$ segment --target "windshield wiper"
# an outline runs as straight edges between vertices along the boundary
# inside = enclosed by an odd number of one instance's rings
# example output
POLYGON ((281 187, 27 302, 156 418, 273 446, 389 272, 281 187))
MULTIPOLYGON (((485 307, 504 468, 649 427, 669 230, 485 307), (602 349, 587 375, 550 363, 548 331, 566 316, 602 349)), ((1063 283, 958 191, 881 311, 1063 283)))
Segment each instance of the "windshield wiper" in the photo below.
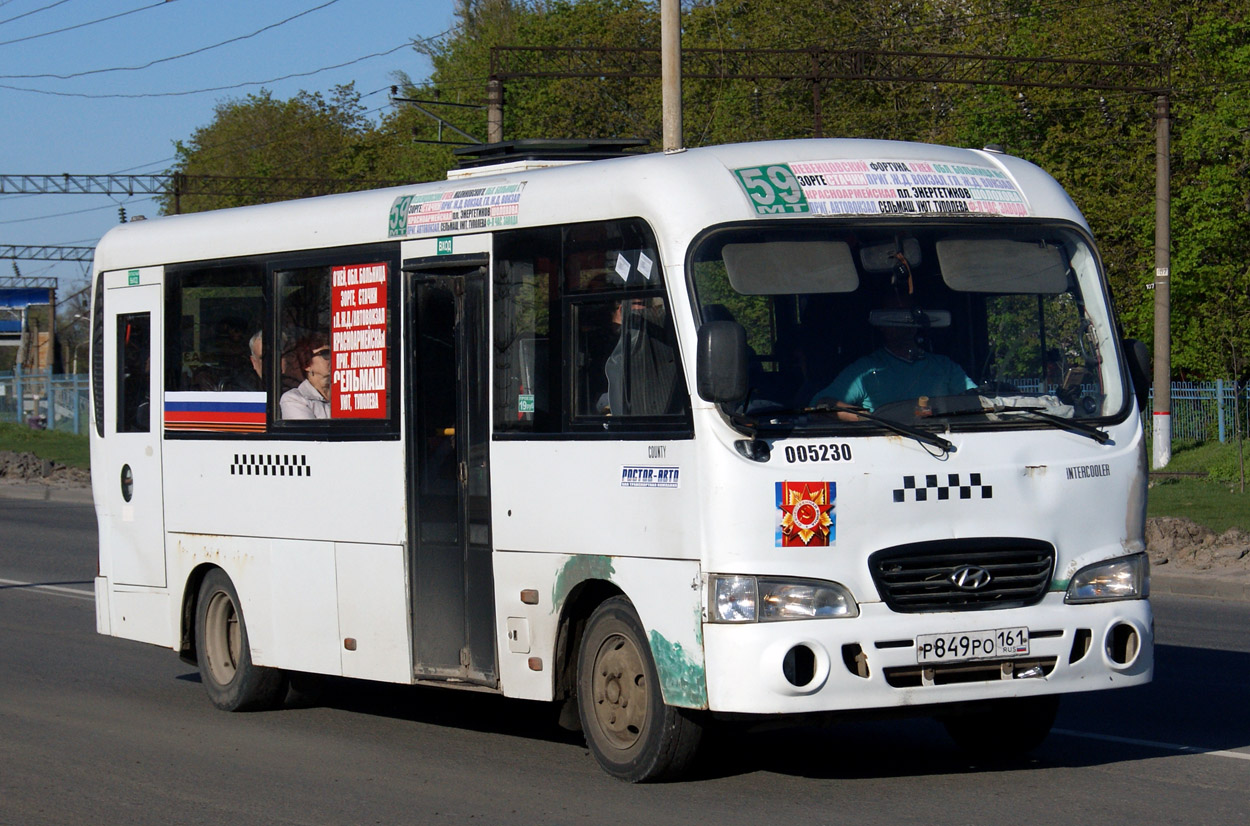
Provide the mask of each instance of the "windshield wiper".
POLYGON ((804 408, 802 412, 832 414, 836 416, 839 412, 853 413, 860 418, 874 422, 898 434, 912 438, 923 443, 932 445, 947 453, 954 452, 956 448, 952 442, 928 431, 902 424, 896 421, 876 414, 864 408, 851 406, 842 406, 834 407, 819 406, 804 408))
POLYGON ((947 408, 935 399, 933 418, 946 418, 971 415, 1008 414, 1025 414, 1034 416, 1071 432, 1086 436, 1103 445, 1110 440, 1110 436, 1102 430, 1074 419, 1061 416, 1041 410, 1035 407, 1017 407, 998 404, 985 405, 978 402, 957 403, 947 408))
POLYGON ((1072 419, 1045 412, 1034 408, 1004 408, 993 412, 1000 414, 1011 413, 1021 413, 1034 416, 1071 432, 1086 436, 1101 444, 1105 444, 1111 439, 1110 435, 1094 426, 1072 419))

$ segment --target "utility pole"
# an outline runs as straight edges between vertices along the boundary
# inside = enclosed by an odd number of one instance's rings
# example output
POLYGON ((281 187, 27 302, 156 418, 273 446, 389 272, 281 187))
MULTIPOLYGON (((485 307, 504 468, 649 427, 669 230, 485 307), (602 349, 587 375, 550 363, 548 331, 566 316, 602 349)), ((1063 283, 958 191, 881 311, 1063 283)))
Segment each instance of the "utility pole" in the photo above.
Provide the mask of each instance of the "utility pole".
POLYGON ((1152 418, 1153 468, 1157 470, 1166 467, 1171 458, 1170 337, 1170 115, 1168 95, 1162 94, 1156 98, 1156 202, 1154 308, 1153 414, 1152 418))
POLYGON ((683 146, 683 137, 681 87, 681 43, 680 0, 661 0, 661 66, 663 151, 667 153, 680 151, 683 146))
POLYGON ((503 141, 503 85, 497 78, 491 78, 487 85, 487 143, 499 143, 503 141))

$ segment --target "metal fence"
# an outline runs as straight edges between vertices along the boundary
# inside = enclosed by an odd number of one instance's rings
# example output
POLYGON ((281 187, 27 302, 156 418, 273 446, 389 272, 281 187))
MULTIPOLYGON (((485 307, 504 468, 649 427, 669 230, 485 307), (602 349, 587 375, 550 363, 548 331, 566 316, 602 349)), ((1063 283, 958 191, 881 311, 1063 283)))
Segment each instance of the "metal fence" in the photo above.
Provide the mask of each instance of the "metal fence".
MULTIPOLYGON (((45 428, 85 434, 88 429, 90 396, 87 374, 68 374, 0 372, 0 422, 21 423, 37 428, 45 428)), ((1235 383, 1220 380, 1212 382, 1173 382, 1171 402, 1172 435, 1175 441, 1205 442, 1215 440, 1223 442, 1235 438, 1235 408, 1240 414, 1243 435, 1250 424, 1249 385, 1243 385, 1239 392, 1235 383)), ((1153 411, 1153 390, 1144 417, 1148 439, 1150 434, 1150 417, 1153 411)))
POLYGON ((90 390, 87 374, 74 374, 30 373, 16 371, 12 372, 0 372, 0 422, 23 424, 36 429, 52 429, 86 435, 89 423, 90 390))
MULTIPOLYGON (((1238 386, 1230 381, 1217 380, 1212 382, 1173 382, 1171 392, 1171 428, 1173 441, 1207 442, 1216 440, 1224 442, 1235 439, 1237 419, 1240 418, 1240 433, 1245 434, 1250 423, 1250 406, 1247 391, 1250 385, 1238 386)), ((1147 425, 1147 438, 1151 433, 1150 418, 1153 412, 1153 390, 1143 419, 1147 425)))

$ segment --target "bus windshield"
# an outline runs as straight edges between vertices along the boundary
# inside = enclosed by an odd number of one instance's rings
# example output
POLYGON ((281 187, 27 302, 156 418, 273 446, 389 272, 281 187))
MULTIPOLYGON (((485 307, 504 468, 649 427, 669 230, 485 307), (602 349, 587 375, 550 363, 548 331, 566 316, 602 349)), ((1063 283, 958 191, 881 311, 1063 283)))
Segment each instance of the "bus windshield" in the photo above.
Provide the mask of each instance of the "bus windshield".
POLYGON ((714 229, 694 245, 691 261, 691 281, 700 323, 729 320, 746 332, 749 392, 738 410, 763 426, 771 423, 789 428, 879 425, 883 419, 914 424, 997 426, 1094 420, 1120 415, 1128 400, 1096 252, 1084 234, 1066 223, 996 222, 926 224, 821 224, 792 222, 714 229))

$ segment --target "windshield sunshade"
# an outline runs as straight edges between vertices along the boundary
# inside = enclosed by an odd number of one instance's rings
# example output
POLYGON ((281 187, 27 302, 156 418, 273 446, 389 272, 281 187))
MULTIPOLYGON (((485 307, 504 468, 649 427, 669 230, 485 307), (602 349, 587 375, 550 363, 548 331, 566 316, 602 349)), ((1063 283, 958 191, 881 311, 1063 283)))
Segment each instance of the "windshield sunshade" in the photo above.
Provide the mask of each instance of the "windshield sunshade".
POLYGON ((766 241, 759 243, 725 245, 723 254, 729 280, 736 291, 751 295, 852 292, 859 286, 858 274, 848 244, 834 241, 795 242, 781 241, 766 241))

